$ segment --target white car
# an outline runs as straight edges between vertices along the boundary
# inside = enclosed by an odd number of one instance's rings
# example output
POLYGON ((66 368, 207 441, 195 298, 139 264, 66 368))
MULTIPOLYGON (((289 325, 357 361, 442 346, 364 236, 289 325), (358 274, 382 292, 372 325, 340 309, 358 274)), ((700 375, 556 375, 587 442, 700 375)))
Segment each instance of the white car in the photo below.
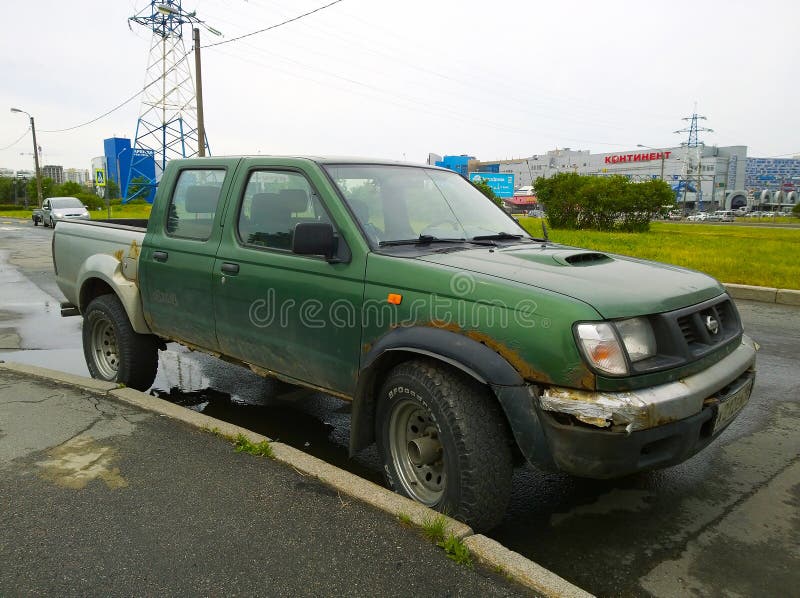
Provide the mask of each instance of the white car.
POLYGON ((54 227, 59 220, 70 219, 90 220, 90 215, 86 206, 78 199, 74 197, 54 197, 44 200, 41 211, 41 222, 46 227, 50 226, 54 227))
POLYGON ((693 214, 689 216, 688 216, 687 220, 692 221, 705 221, 709 219, 708 214, 704 212, 700 212, 700 213, 693 214))

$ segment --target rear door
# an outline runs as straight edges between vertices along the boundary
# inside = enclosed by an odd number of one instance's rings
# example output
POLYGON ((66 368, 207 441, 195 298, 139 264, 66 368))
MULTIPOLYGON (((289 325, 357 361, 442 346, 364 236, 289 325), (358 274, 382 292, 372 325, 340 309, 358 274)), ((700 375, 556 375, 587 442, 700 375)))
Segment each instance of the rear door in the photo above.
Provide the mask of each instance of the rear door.
POLYGON ((232 194, 223 238, 214 269, 215 310, 219 343, 222 352, 259 367, 345 395, 354 391, 360 352, 361 320, 367 245, 361 237, 346 238, 345 232, 355 229, 344 220, 348 215, 317 166, 306 161, 284 159, 272 166, 269 159, 247 159, 242 162, 232 194), (297 255, 290 250, 294 228, 299 222, 330 222, 339 235, 341 263, 330 263, 320 256, 297 255))
POLYGON ((166 185, 167 193, 159 196, 150 221, 140 257, 141 291, 145 316, 152 330, 158 335, 209 350, 217 350, 212 293, 212 271, 221 236, 221 221, 230 184, 238 159, 205 159, 201 161, 182 161, 161 180, 161 185, 166 185))

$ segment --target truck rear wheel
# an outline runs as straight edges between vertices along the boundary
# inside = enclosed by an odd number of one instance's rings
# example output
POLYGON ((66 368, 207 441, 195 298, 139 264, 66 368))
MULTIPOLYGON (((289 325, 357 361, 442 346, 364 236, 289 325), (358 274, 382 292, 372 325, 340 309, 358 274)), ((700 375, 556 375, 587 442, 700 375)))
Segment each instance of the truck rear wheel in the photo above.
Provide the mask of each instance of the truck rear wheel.
POLYGON ((376 435, 387 484, 397 492, 465 522, 477 531, 490 529, 502 521, 510 495, 512 470, 512 456, 507 425, 497 403, 486 388, 462 373, 430 360, 414 360, 397 365, 389 374, 379 395, 376 416, 376 435))
POLYGON ((82 336, 85 359, 90 373, 93 378, 121 383, 128 387, 143 391, 149 389, 154 380, 158 367, 156 338, 152 335, 136 333, 132 328, 126 312, 117 296, 112 294, 104 294, 91 301, 84 314, 82 336))

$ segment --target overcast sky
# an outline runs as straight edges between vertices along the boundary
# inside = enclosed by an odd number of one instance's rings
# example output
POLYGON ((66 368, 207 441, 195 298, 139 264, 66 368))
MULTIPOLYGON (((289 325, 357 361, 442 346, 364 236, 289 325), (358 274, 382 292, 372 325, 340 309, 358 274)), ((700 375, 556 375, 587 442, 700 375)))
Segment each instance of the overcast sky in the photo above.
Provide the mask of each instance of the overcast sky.
MULTIPOLYGON (((797 0, 583 1, 562 2, 444 0, 346 0, 299 21, 247 39, 203 51, 206 127, 212 154, 324 154, 369 156, 423 162, 429 153, 470 154, 484 160, 520 157, 564 147, 602 152, 632 149, 639 143, 657 147, 677 145, 685 136, 673 134, 696 107, 715 131, 701 137, 709 145, 747 144, 750 157, 800 154, 800 79, 798 75, 800 4, 797 0)), ((7 5, 0 50, 0 167, 32 169, 32 145, 25 116, 8 111, 13 105, 34 114, 44 163, 89 169, 91 157, 103 154, 102 140, 113 135, 133 138, 140 106, 138 99, 93 124, 70 132, 46 133, 91 120, 142 89, 151 33, 127 19, 148 4, 145 0, 39 0, 7 5)), ((183 5, 225 35, 220 39, 203 30, 202 45, 263 28, 322 5, 330 0, 183 0, 183 5)), ((191 32, 186 28, 186 48, 191 48, 191 32)))

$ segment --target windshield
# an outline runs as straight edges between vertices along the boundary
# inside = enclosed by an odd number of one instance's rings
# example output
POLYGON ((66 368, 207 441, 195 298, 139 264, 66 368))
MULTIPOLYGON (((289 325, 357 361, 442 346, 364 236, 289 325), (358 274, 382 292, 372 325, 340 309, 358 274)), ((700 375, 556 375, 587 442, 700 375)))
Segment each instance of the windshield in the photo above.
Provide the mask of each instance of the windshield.
POLYGON ((78 208, 83 208, 84 206, 81 201, 76 198, 51 198, 50 204, 53 209, 78 208))
POLYGON ((479 237, 496 236, 529 239, 528 234, 498 206, 456 173, 419 167, 372 165, 327 165, 326 169, 336 184, 372 243, 386 245, 398 241, 424 238, 433 239, 455 239, 467 241, 479 237))

